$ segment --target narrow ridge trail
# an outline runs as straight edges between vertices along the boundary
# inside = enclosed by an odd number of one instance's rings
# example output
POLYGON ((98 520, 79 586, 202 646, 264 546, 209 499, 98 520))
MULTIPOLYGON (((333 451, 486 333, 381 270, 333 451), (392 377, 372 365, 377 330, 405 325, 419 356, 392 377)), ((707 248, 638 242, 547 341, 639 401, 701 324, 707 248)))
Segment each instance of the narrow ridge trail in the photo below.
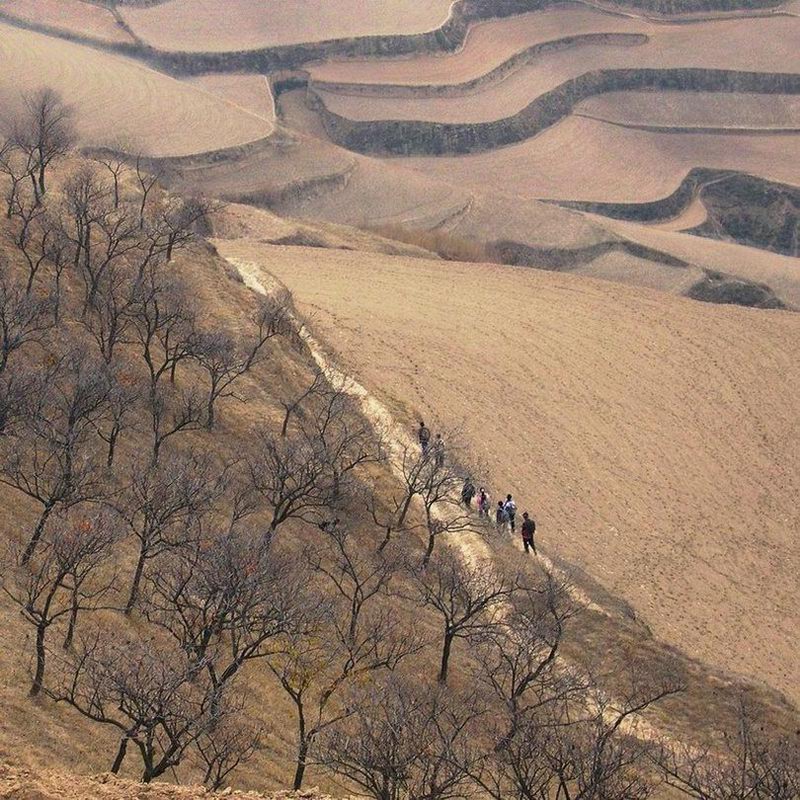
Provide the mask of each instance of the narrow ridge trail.
MULTIPOLYGON (((367 390, 363 385, 340 369, 330 358, 304 322, 292 312, 291 322, 317 365, 330 383, 358 401, 365 417, 383 436, 389 450, 389 462, 394 472, 401 476, 402 455, 418 446, 405 427, 396 421, 388 407, 367 390)), ((258 294, 267 296, 287 288, 264 267, 254 262, 226 256, 226 261, 232 266, 248 288, 258 294)), ((611 612, 593 600, 570 580, 569 575, 555 565, 552 560, 539 551, 538 558, 543 569, 563 582, 571 598, 583 608, 611 617, 611 612)), ((470 532, 451 538, 450 542, 467 564, 494 561, 491 549, 477 533, 470 532)), ((625 719, 622 727, 626 733, 643 741, 661 741, 673 739, 671 735, 637 713, 625 719)), ((615 718, 614 699, 609 697, 611 704, 604 714, 611 723, 615 718)), ((518 542, 514 546, 521 550, 518 542)))

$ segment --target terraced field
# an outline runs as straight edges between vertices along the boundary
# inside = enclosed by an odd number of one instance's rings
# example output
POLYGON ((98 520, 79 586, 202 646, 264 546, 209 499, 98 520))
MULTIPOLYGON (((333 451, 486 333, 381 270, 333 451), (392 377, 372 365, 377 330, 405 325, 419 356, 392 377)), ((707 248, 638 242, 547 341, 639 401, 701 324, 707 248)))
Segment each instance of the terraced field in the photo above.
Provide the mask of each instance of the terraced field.
POLYGON ((562 7, 477 23, 471 28, 465 45, 454 53, 445 55, 422 55, 409 59, 376 61, 372 60, 329 61, 321 64, 311 64, 308 69, 314 81, 320 83, 399 84, 417 86, 460 84, 480 77, 490 72, 527 48, 569 36, 608 33, 646 33, 652 27, 647 21, 635 18, 612 15, 576 3, 567 3, 562 7))
POLYGON ((275 121, 275 106, 269 81, 265 76, 258 75, 216 74, 208 74, 191 79, 190 83, 205 91, 215 95, 245 111, 262 118, 272 125, 275 121))
POLYGON ((742 93, 725 94, 702 92, 663 91, 659 92, 609 92, 586 100, 576 106, 574 114, 629 127, 636 127, 654 131, 741 132, 779 131, 800 132, 800 97, 793 95, 758 95, 742 93))
POLYGON ((800 370, 794 349, 800 335, 800 316, 791 313, 722 308, 578 277, 505 267, 367 257, 352 253, 282 251, 234 242, 219 244, 224 255, 260 264, 290 287, 301 310, 313 317, 314 327, 358 378, 373 390, 418 411, 438 426, 462 426, 475 451, 489 466, 493 493, 513 491, 521 507, 535 512, 543 542, 629 600, 658 635, 717 667, 762 678, 800 700, 800 666, 793 656, 800 618, 794 592, 800 557, 796 498, 800 489, 800 443, 796 421, 800 408, 800 370))
POLYGON ((155 156, 181 155, 236 146, 269 135, 272 126, 265 119, 211 93, 148 68, 136 61, 0 23, 0 92, 10 104, 18 100, 19 92, 49 85, 61 93, 67 102, 79 110, 76 120, 81 143, 87 145, 105 145, 125 141, 130 147, 155 156))
POLYGON ((169 0, 165 3, 141 7, 123 7, 120 12, 133 31, 151 46, 166 50, 207 51, 222 52, 371 35, 425 32, 439 27, 447 20, 453 0, 384 0, 380 2, 357 0, 270 0, 268 6, 261 0, 225 0, 224 4, 216 0, 169 0))
POLYGON ((410 158, 402 162, 432 176, 441 176, 468 187, 486 186, 488 182, 497 182, 506 192, 525 198, 571 199, 630 203, 651 201, 670 194, 676 189, 690 169, 697 166, 739 170, 782 182, 800 184, 800 134, 676 133, 637 130, 574 114, 531 140, 509 147, 467 156, 410 158))
MULTIPOLYGON (((410 97, 359 95, 356 88, 350 89, 346 95, 320 89, 319 95, 329 110, 348 119, 359 120, 419 120, 449 123, 479 123, 511 117, 520 112, 537 97, 585 73, 600 70, 693 68, 771 73, 800 72, 800 21, 783 17, 740 20, 723 20, 690 24, 654 26, 647 32, 648 40, 636 46, 613 43, 582 45, 577 53, 570 48, 539 54, 532 61, 499 80, 490 80, 483 86, 465 96, 442 97, 433 89, 429 98, 422 89, 410 97), (753 40, 765 42, 764 48, 753 48, 753 40)), ((369 69, 365 68, 362 83, 370 83, 369 69)), ((634 19, 633 26, 640 33, 642 23, 634 19)), ((631 33, 620 24, 621 32, 631 33)))
POLYGON ((91 38, 109 42, 121 42, 132 43, 133 39, 116 18, 110 9, 96 3, 84 2, 80 0, 0 0, 0 13, 24 23, 48 26, 68 34, 91 38))

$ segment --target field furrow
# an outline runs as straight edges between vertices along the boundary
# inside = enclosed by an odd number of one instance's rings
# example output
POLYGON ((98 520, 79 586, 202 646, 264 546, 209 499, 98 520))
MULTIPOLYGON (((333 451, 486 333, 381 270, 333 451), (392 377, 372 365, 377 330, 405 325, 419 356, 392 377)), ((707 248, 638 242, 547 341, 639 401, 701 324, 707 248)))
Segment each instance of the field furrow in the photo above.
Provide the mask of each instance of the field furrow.
POLYGON ((224 52, 362 36, 425 32, 440 27, 448 17, 453 0, 380 0, 272 0, 268 3, 256 0, 171 0, 164 3, 147 7, 125 7, 120 10, 133 31, 151 46, 166 50, 224 52))
POLYGON ((20 92, 46 86, 54 88, 77 110, 76 121, 81 143, 85 145, 120 145, 152 155, 181 155, 232 147, 267 136, 272 127, 265 119, 205 90, 149 69, 136 61, 0 23, 0 93, 10 105, 18 102, 20 92))
POLYGON ((800 317, 794 314, 715 307, 587 279, 514 268, 384 259, 380 263, 352 254, 261 253, 256 245, 231 244, 224 254, 262 263, 292 290, 301 310, 314 316, 315 326, 362 382, 382 390, 440 426, 462 426, 477 455, 489 465, 493 494, 513 492, 522 508, 535 512, 544 543, 632 602, 657 635, 715 666, 769 681, 797 698, 800 673, 793 655, 800 618, 794 598, 800 552, 796 498, 800 489, 800 444, 797 427, 800 372, 793 348, 800 335, 800 317))

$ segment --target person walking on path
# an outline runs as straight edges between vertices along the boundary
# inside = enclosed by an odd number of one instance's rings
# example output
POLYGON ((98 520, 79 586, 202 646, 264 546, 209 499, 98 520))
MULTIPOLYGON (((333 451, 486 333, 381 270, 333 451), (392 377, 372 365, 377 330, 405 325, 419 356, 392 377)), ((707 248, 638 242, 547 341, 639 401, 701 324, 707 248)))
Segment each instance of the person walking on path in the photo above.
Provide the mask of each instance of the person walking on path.
POLYGON ((463 502, 467 508, 471 508, 472 501, 476 493, 475 486, 470 478, 466 478, 462 490, 461 496, 463 502))
POLYGON ((511 494, 508 494, 504 506, 512 535, 515 531, 516 503, 514 501, 511 494))
POLYGON ((437 433, 435 439, 433 446, 435 461, 435 466, 441 469, 444 465, 445 455, 445 446, 441 434, 437 433))
POLYGON ((505 530, 508 517, 504 505, 502 501, 498 501, 496 512, 496 525, 498 533, 502 532, 505 530))
POLYGON ((477 502, 479 514, 480 516, 489 517, 489 497, 484 488, 481 486, 479 493, 477 502))
POLYGON ((418 438, 423 455, 427 454, 429 447, 431 434, 429 429, 428 429, 423 421, 420 421, 419 425, 420 425, 418 432, 418 438))
POLYGON ((523 543, 525 552, 528 553, 531 548, 534 555, 538 555, 535 544, 535 534, 536 528, 535 521, 529 516, 528 512, 523 512, 523 521, 521 529, 523 543))

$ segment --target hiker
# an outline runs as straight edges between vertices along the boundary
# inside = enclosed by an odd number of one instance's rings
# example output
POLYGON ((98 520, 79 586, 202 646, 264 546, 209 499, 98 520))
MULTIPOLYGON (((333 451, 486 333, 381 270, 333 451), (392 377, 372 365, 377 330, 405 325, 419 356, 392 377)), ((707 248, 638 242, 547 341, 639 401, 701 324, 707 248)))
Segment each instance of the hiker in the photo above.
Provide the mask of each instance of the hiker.
POLYGON ((489 513, 489 497, 484 488, 481 486, 479 493, 477 502, 479 514, 481 516, 488 517, 489 513))
POLYGON ((466 478, 462 490, 461 495, 463 503, 469 508, 471 508, 472 501, 476 494, 476 490, 474 485, 470 478, 466 478))
POLYGON ((437 468, 443 467, 445 458, 445 449, 444 442, 440 434, 437 433, 435 439, 433 447, 435 458, 435 464, 437 468))
POLYGON ((511 532, 514 533, 515 531, 516 504, 513 499, 511 494, 508 493, 504 507, 510 527, 511 532))
POLYGON ((506 524, 508 518, 503 501, 498 501, 496 512, 496 523, 497 531, 501 532, 505 530, 506 524))
POLYGON ((424 421, 420 421, 419 425, 420 425, 418 432, 418 438, 423 455, 427 454, 429 447, 431 432, 425 425, 424 421))
POLYGON ((523 543, 525 552, 528 553, 531 548, 534 555, 538 555, 535 544, 535 537, 536 525, 534 520, 529 516, 528 512, 523 512, 523 521, 521 529, 523 543))

